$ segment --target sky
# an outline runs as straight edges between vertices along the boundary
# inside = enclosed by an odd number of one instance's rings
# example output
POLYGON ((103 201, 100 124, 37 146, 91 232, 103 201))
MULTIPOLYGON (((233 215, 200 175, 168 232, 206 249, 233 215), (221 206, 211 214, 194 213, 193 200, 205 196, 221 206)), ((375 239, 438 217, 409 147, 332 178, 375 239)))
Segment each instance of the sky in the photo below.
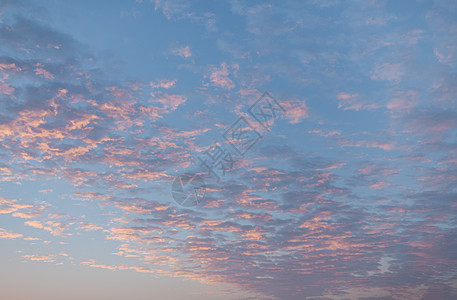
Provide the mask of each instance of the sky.
POLYGON ((317 299, 457 299, 457 2, 452 0, 370 0, 244 1, 238 0, 202 1, 181 0, 65 1, 0 0, 0 297, 5 300, 110 299, 288 300, 317 299))

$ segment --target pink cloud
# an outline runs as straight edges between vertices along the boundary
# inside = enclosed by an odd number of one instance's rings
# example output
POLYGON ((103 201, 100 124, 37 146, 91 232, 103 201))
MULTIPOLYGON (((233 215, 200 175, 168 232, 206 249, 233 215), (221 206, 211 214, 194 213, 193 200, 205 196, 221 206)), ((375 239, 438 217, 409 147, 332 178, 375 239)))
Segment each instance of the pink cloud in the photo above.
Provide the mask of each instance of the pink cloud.
POLYGON ((191 50, 189 46, 184 46, 186 47, 176 48, 172 50, 171 49, 171 54, 178 56, 180 56, 186 59, 191 57, 192 55, 191 50))
POLYGON ((364 110, 371 110, 375 109, 379 107, 376 103, 371 103, 368 101, 359 96, 360 95, 356 93, 354 94, 350 94, 342 92, 337 95, 338 101, 339 99, 338 108, 342 108, 344 110, 353 110, 357 111, 364 110))
POLYGON ((380 81, 384 81, 399 82, 404 74, 402 70, 402 64, 400 63, 395 64, 393 63, 384 63, 376 66, 372 72, 370 78, 374 80, 380 81))
POLYGON ((307 132, 309 133, 316 134, 320 136, 327 137, 332 136, 341 135, 341 131, 339 130, 325 130, 327 131, 321 130, 311 130, 307 132))
POLYGON ((11 215, 14 217, 22 218, 26 219, 30 219, 39 216, 40 214, 36 212, 16 212, 11 215))
POLYGON ((305 100, 290 100, 288 101, 281 102, 281 104, 285 110, 285 116, 288 120, 289 118, 289 123, 294 124, 296 124, 300 122, 304 119, 308 118, 309 114, 309 108, 307 105, 305 100))
POLYGON ((39 190, 40 193, 42 193, 46 194, 54 191, 52 190, 54 189, 46 189, 42 190, 39 190))
POLYGON ((30 208, 34 206, 30 204, 25 204, 17 203, 17 200, 12 199, 2 198, 0 196, 0 214, 6 214, 15 212, 21 209, 30 208))
POLYGON ((162 104, 163 106, 163 113, 167 113, 176 110, 178 106, 185 102, 187 99, 185 96, 177 94, 159 93, 151 93, 151 101, 162 104))
POLYGON ((143 266, 128 266, 123 264, 109 265, 100 263, 96 263, 94 259, 84 262, 80 263, 83 265, 90 266, 88 267, 95 268, 99 268, 108 270, 112 271, 123 270, 133 270, 137 272, 144 273, 155 273, 155 271, 147 267, 143 266))
POLYGON ((358 141, 340 140, 343 146, 358 147, 374 148, 378 148, 386 151, 390 151, 394 150, 398 148, 396 144, 392 143, 381 143, 383 142, 364 140, 358 141))
MULTIPOLYGON (((210 75, 210 79, 212 83, 216 86, 227 89, 231 89, 235 87, 235 85, 232 80, 228 77, 230 73, 229 71, 229 67, 227 63, 223 62, 220 67, 221 68, 214 67, 213 70, 210 75)), ((235 65, 231 67, 237 69, 238 67, 239 66, 235 65)))
POLYGON ((93 200, 103 200, 107 198, 108 197, 104 195, 99 193, 93 192, 76 192, 72 194, 74 195, 73 196, 78 198, 78 199, 82 201, 93 200))
POLYGON ((378 181, 371 184, 370 187, 374 189, 380 189, 384 187, 389 185, 389 183, 385 181, 381 180, 382 181, 378 181))
POLYGON ((32 221, 26 221, 24 224, 28 226, 40 229, 44 228, 44 225, 39 221, 36 220, 32 221))
POLYGON ((267 231, 261 227, 260 226, 256 226, 256 227, 250 230, 243 231, 241 234, 243 238, 243 239, 248 240, 257 241, 262 240, 264 239, 264 235, 267 234, 267 231))
POLYGON ((48 227, 43 228, 48 231, 54 236, 56 236, 67 237, 73 235, 70 233, 65 231, 69 228, 69 225, 62 221, 47 221, 46 224, 46 225, 50 226, 48 227))
POLYGON ((144 169, 138 169, 136 170, 128 173, 124 173, 124 177, 127 178, 135 180, 143 180, 152 181, 150 180, 156 181, 160 179, 166 178, 170 177, 163 171, 155 171, 144 169))
POLYGON ((49 262, 54 262, 56 261, 55 257, 56 256, 52 254, 48 255, 42 255, 35 254, 31 255, 24 255, 21 257, 31 261, 49 262))
POLYGON ((403 92, 399 94, 399 96, 390 100, 387 105, 387 108, 397 113, 401 114, 410 112, 416 105, 418 101, 417 98, 417 93, 413 91, 409 91, 407 92, 403 92))
POLYGON ((396 17, 392 16, 390 17, 385 18, 379 17, 372 17, 365 19, 365 24, 370 25, 370 24, 380 26, 386 25, 388 22, 389 21, 393 19, 396 19, 396 17))
POLYGON ((103 229, 103 227, 99 226, 98 225, 93 223, 89 223, 81 222, 79 226, 80 229, 83 229, 87 231, 91 231, 103 229))
POLYGON ((11 70, 15 72, 21 71, 22 69, 18 67, 13 63, 9 64, 1 64, 0 62, 0 71, 9 70, 11 70))
POLYGON ((43 65, 39 63, 38 62, 35 66, 35 74, 39 76, 41 76, 47 79, 52 80, 54 79, 54 75, 49 72, 43 68, 43 65))
POLYGON ((48 213, 48 218, 51 219, 60 219, 68 217, 68 215, 63 213, 50 213, 49 215, 48 213))
POLYGON ((326 170, 337 169, 341 167, 346 165, 346 163, 341 161, 336 163, 330 165, 330 166, 323 168, 319 168, 315 170, 317 171, 322 171, 326 170))
POLYGON ((0 228, 0 239, 15 239, 23 236, 22 234, 16 233, 12 231, 7 230, 2 228, 0 228))
POLYGON ((64 231, 70 226, 62 221, 48 221, 44 224, 41 222, 37 220, 30 221, 26 221, 24 224, 28 226, 33 227, 38 229, 42 229, 49 232, 50 233, 54 236, 60 236, 64 237, 71 236, 72 234, 64 231))
POLYGON ((116 240, 126 242, 131 241, 135 241, 139 240, 142 234, 154 231, 154 230, 149 229, 145 228, 131 228, 125 227, 123 228, 111 228, 109 229, 110 235, 105 239, 112 240, 116 240))
POLYGON ((150 87, 154 89, 159 88, 163 88, 168 89, 172 87, 176 84, 177 80, 169 80, 163 79, 156 82, 150 82, 150 87))
POLYGON ((10 84, 6 83, 2 82, 4 83, 0 83, 0 94, 11 95, 12 95, 15 90, 10 84))

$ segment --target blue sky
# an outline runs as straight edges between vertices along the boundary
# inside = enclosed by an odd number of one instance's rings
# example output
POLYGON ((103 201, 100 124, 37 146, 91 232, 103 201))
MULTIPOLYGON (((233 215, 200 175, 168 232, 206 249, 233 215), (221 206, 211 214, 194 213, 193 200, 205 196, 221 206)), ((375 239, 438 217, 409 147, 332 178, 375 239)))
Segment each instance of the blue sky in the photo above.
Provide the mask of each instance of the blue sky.
MULTIPOLYGON (((284 1, 192 1, 188 0, 118 1, 0 1, 0 239, 2 299, 183 299, 454 299, 457 295, 456 219, 457 195, 457 4, 453 1, 338 1, 334 0, 284 1), (204 195, 192 206, 181 205, 173 199, 172 185, 183 173, 202 178, 204 195), (219 179, 206 171, 200 160, 224 151, 224 170, 219 179), (249 146, 239 153, 225 138, 233 142, 237 127, 244 134, 261 137, 253 145, 246 139, 236 147, 249 146), (250 113, 250 107, 268 112, 268 105, 279 105, 266 126, 261 125, 262 116, 250 113)), ((185 195, 196 186, 188 183, 185 195)))

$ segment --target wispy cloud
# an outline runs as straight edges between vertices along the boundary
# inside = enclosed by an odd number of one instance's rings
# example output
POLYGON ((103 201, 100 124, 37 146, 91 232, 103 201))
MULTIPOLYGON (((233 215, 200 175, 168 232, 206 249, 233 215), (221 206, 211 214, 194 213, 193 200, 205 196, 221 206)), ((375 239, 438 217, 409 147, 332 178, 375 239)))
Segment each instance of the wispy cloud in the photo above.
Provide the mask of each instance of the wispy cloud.
MULTIPOLYGON (((456 294, 455 219, 457 109, 455 97, 455 6, 446 1, 411 5, 409 14, 398 4, 373 1, 343 5, 337 1, 279 2, 251 3, 239 1, 203 6, 188 1, 167 0, 154 2, 138 1, 127 8, 113 4, 114 18, 108 9, 101 19, 86 15, 87 26, 76 27, 77 17, 62 28, 58 19, 46 25, 45 10, 30 11, 24 6, 0 4, 0 181, 1 185, 0 216, 5 225, 0 234, 9 263, 16 261, 76 265, 120 273, 134 272, 194 280, 206 284, 227 284, 236 291, 226 297, 245 299, 356 299, 360 298, 425 299, 454 299, 456 294), (262 138, 247 154, 237 155, 232 169, 218 182, 206 174, 197 157, 216 142, 233 150, 223 135, 241 115, 262 138), (200 206, 187 208, 175 204, 169 190, 176 175, 191 170, 205 178, 205 197, 200 206), (249 106, 268 89, 285 110, 268 131, 248 113, 249 106), (88 28, 101 33, 84 35, 84 45, 75 38, 88 28), (90 258, 79 249, 94 247, 90 258), (113 25, 111 30, 101 25, 100 20, 113 25), (145 18, 149 8, 154 17, 145 18)), ((87 3, 60 4, 77 14, 87 10, 87 3)), ((93 7, 95 17, 103 13, 93 7)))

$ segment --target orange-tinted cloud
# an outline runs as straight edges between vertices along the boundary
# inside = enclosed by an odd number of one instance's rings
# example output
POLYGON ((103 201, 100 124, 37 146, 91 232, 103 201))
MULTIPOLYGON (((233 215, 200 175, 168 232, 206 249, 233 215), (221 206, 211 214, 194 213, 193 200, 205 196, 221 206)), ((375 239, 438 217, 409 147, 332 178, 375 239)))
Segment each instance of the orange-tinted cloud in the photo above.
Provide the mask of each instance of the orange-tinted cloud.
POLYGON ((230 80, 229 75, 230 73, 229 68, 236 70, 239 68, 235 65, 230 67, 226 62, 222 62, 220 68, 214 67, 211 73, 210 74, 210 80, 213 85, 226 89, 232 89, 236 86, 235 85, 231 79, 230 80))
POLYGON ((22 237, 24 235, 17 233, 1 228, 0 229, 0 239, 14 239, 22 237))

